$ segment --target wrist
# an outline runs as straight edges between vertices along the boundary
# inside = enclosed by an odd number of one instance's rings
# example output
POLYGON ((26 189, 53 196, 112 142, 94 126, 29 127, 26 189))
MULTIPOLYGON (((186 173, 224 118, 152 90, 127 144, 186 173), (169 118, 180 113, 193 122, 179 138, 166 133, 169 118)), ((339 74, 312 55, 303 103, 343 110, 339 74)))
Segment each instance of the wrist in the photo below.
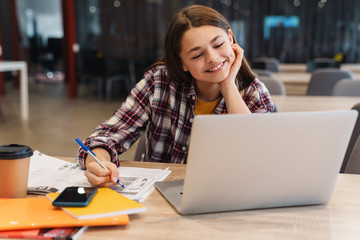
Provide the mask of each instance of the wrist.
POLYGON ((233 93, 238 92, 238 88, 236 84, 234 83, 236 82, 230 81, 228 80, 230 79, 227 79, 221 83, 220 86, 220 90, 223 96, 233 93))
MULTIPOLYGON (((98 147, 99 148, 96 148, 92 149, 92 151, 97 157, 100 161, 111 161, 111 157, 109 153, 106 149, 98 147)), ((94 162, 95 162, 95 159, 89 154, 88 154, 85 159, 85 164, 87 167, 89 163, 94 162)))

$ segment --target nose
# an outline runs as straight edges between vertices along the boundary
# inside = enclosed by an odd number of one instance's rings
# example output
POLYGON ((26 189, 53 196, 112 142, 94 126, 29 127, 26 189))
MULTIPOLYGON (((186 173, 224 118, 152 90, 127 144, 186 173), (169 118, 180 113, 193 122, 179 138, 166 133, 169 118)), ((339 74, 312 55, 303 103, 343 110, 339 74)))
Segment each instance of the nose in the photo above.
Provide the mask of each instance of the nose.
POLYGON ((216 63, 218 61, 219 57, 216 53, 217 52, 211 51, 208 53, 208 63, 216 63))

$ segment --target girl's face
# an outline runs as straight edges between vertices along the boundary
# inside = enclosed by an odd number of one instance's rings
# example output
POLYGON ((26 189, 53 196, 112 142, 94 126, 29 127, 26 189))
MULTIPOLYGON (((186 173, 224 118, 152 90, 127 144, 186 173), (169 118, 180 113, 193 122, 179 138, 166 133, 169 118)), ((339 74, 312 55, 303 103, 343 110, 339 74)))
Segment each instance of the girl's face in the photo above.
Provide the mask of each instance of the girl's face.
POLYGON ((218 27, 208 25, 200 27, 191 28, 184 33, 181 44, 180 57, 182 61, 182 66, 184 71, 189 71, 195 80, 211 83, 218 83, 226 79, 230 71, 230 69, 235 58, 235 54, 232 48, 233 38, 231 30, 227 32, 218 27))

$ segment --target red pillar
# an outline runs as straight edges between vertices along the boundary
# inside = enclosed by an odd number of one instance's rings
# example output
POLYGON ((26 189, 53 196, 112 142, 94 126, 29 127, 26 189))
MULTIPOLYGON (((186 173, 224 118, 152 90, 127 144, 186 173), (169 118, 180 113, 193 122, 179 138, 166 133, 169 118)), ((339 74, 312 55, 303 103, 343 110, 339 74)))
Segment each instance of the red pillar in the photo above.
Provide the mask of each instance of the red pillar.
MULTIPOLYGON (((10 31, 10 44, 11 56, 11 60, 15 61, 19 61, 20 59, 20 33, 18 21, 17 17, 17 13, 16 9, 17 9, 16 5, 16 1, 10 0, 7 1, 8 7, 9 15, 9 23, 11 24, 10 31)), ((13 77, 13 82, 16 87, 19 87, 19 74, 13 77)))
POLYGON ((70 97, 75 98, 77 95, 77 91, 76 68, 76 62, 74 48, 75 43, 76 45, 75 14, 75 8, 73 0, 62 0, 63 25, 64 32, 63 45, 63 57, 65 78, 69 86, 69 93, 70 97))
MULTIPOLYGON (((2 35, 3 31, 2 26, 2 22, 0 22, 0 61, 3 60, 3 39, 2 35)), ((4 93, 4 76, 3 72, 0 72, 0 105, 1 103, 1 98, 4 93)), ((0 17, 1 19, 2 8, 0 3, 0 17)), ((1 115, 1 107, 0 109, 0 117, 1 115)))
MULTIPOLYGON (((0 72, 0 117, 1 119, 2 115, 1 99, 4 92, 4 76, 3 72, 0 72)), ((2 22, 0 22, 0 61, 3 60, 3 43, 2 34, 3 30, 2 29, 2 22)), ((0 6, 0 20, 1 18, 2 10, 1 3, 0 6)))

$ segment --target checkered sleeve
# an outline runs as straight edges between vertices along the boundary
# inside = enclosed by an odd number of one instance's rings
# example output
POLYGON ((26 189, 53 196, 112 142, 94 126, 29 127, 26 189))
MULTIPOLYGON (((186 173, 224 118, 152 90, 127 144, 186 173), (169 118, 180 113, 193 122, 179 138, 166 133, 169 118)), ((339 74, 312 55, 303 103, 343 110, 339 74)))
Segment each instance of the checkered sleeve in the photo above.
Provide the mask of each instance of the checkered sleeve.
POLYGON ((245 92, 244 99, 247 105, 251 112, 256 113, 274 112, 275 110, 275 105, 272 100, 269 92, 265 85, 257 79, 254 79, 254 80, 246 90, 245 92))
MULTIPOLYGON (((106 149, 109 153, 113 162, 119 167, 119 163, 118 156, 129 149, 134 142, 139 138, 145 128, 150 116, 150 101, 149 96, 151 96, 152 86, 152 80, 150 75, 149 75, 143 79, 134 87, 124 103, 113 114, 111 118, 97 126, 95 130, 85 141, 85 145, 92 149, 100 147, 106 149)), ((84 170, 86 167, 85 159, 88 154, 83 150, 79 148, 77 156, 77 162, 84 170)))

